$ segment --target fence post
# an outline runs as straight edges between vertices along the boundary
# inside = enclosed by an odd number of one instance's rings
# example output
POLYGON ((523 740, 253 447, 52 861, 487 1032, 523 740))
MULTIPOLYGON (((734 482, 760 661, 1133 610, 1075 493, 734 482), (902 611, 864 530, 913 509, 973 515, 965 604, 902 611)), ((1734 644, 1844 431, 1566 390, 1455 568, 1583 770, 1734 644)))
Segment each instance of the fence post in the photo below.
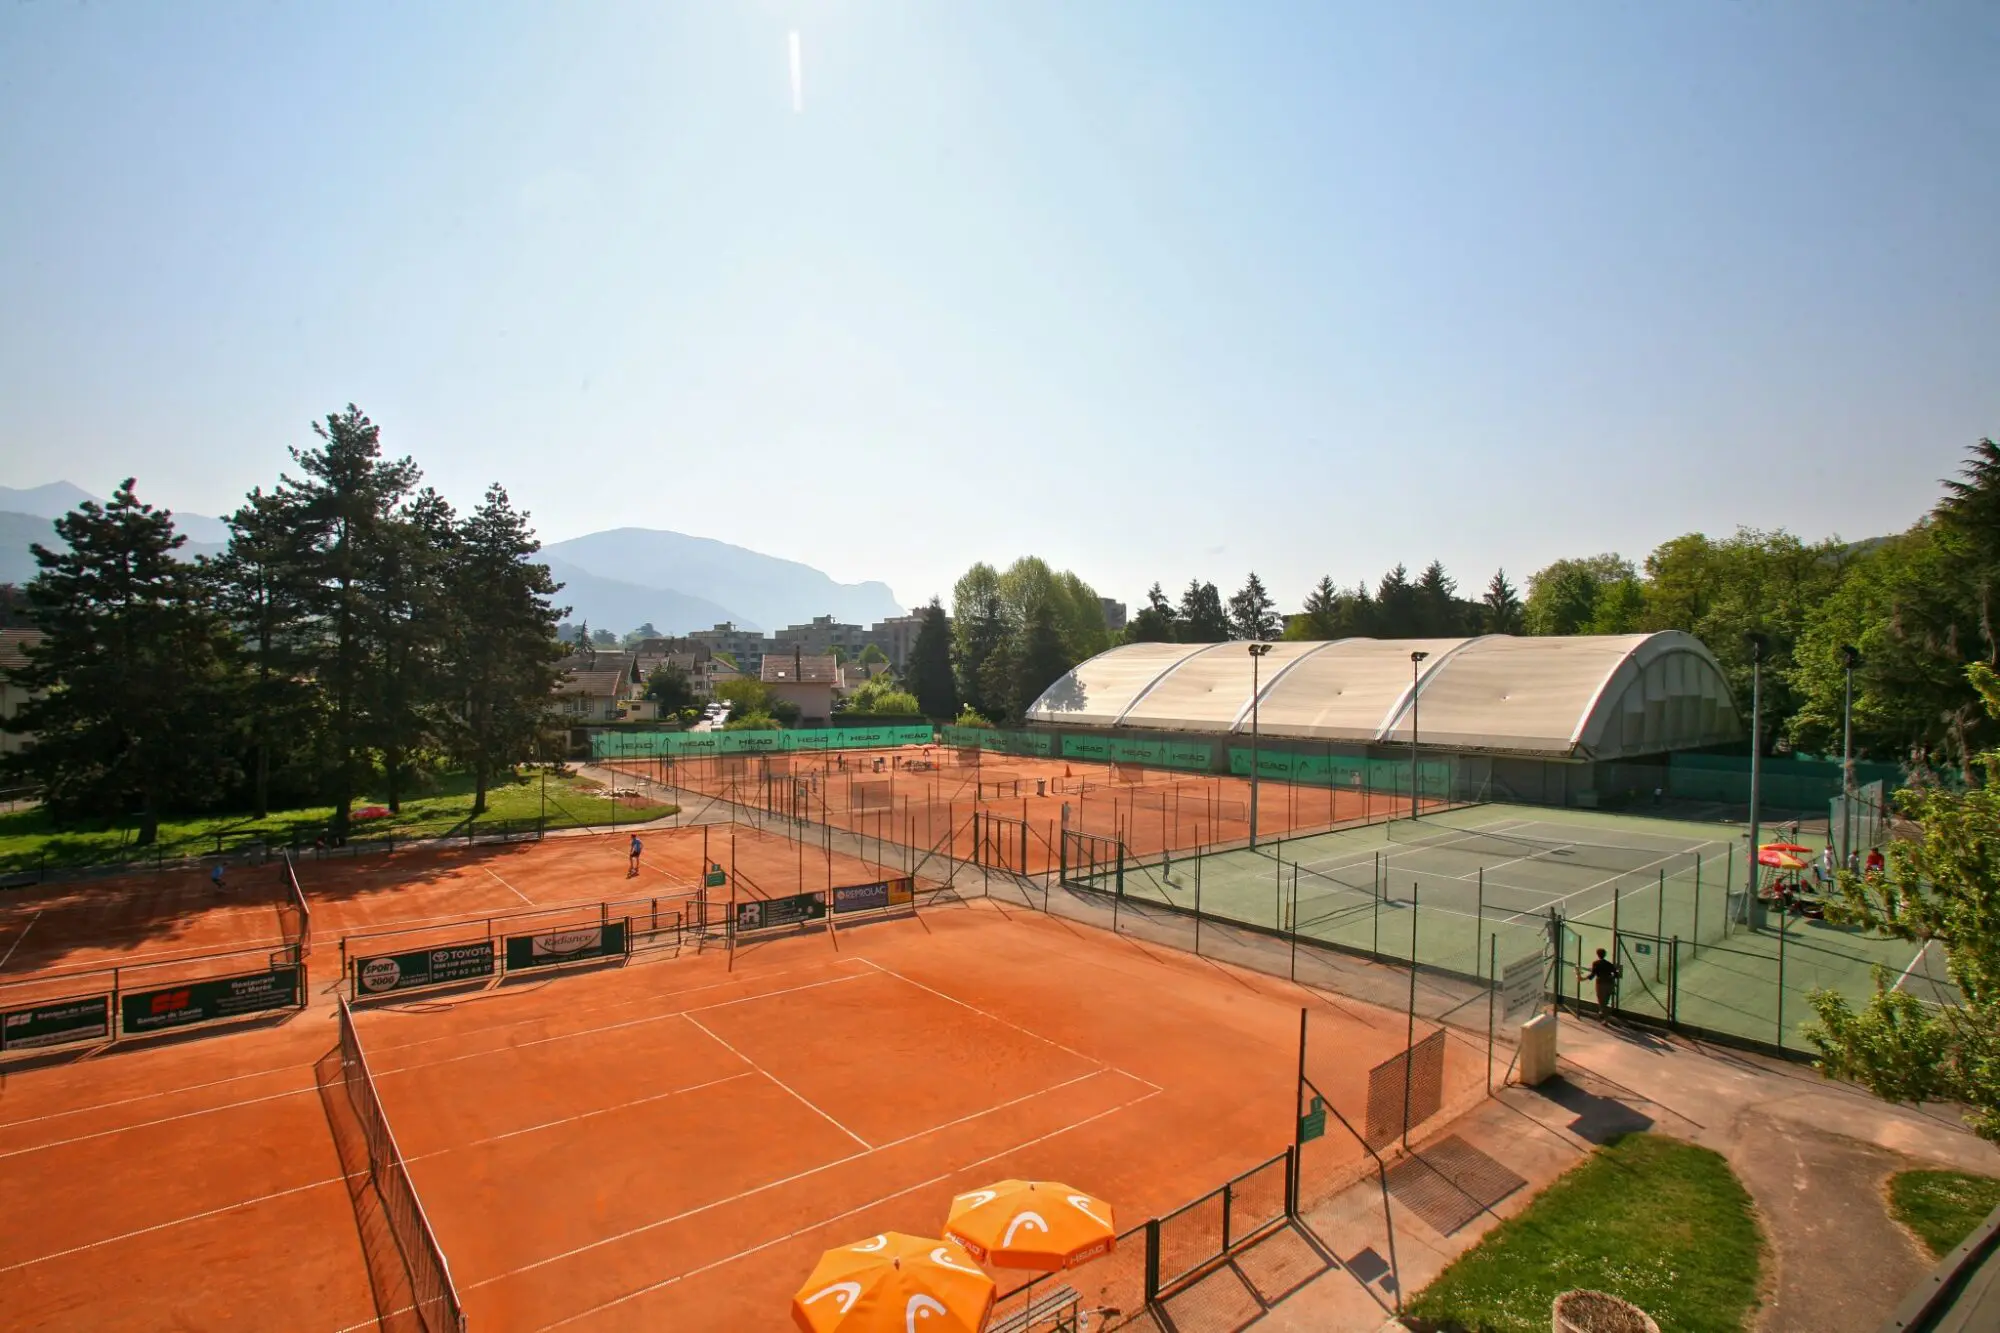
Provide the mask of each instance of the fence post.
POLYGON ((1194 911, 1195 916, 1194 933, 1194 954, 1200 958, 1201 906, 1201 893, 1200 862, 1197 858, 1196 867, 1194 911))
POLYGON ((1146 1250, 1144 1270, 1145 1299, 1149 1304, 1156 1299, 1159 1291, 1159 1219, 1149 1219, 1146 1225, 1146 1250))
POLYGON ((1410 1106, 1413 1084, 1414 1021, 1416 998, 1418 938, 1418 884, 1413 880, 1411 905, 1412 919, 1411 945, 1409 965, 1410 978, 1406 1028, 1406 1049, 1404 1058, 1405 1080, 1403 1104, 1403 1123, 1402 1138, 1405 1149, 1409 1147, 1410 1106))
POLYGON ((1292 903, 1287 933, 1290 938, 1290 979, 1296 982, 1296 961, 1298 941, 1298 928, 1297 913, 1299 870, 1295 862, 1292 879, 1292 903))
POLYGON ((1701 889, 1702 854, 1697 852, 1695 866, 1694 889, 1693 924, 1692 934, 1694 943, 1698 949, 1700 929, 1699 929, 1701 889))
POLYGON ((1486 1084, 1488 1096, 1492 1094, 1492 1072, 1494 1057, 1495 1033, 1495 1005, 1497 985, 1497 934, 1489 938, 1488 990, 1489 994, 1488 1015, 1487 1064, 1486 1084))
POLYGON ((1477 875, 1475 928, 1474 952, 1475 956, 1475 979, 1479 972, 1479 962, 1477 944, 1478 936, 1483 930, 1483 864, 1478 868, 1477 875))
POLYGON ((1668 978, 1669 1000, 1669 1024, 1677 1024, 1678 990, 1678 957, 1681 939, 1677 936, 1672 940, 1673 959, 1668 978))
POLYGON ((1231 1248, 1231 1234, 1233 1191, 1233 1180, 1224 1184, 1222 1191, 1223 1195, 1222 1210, 1222 1254, 1227 1255, 1231 1248))
POLYGON ((1655 982, 1660 982, 1660 959, 1657 951, 1660 943, 1664 938, 1664 918, 1665 872, 1663 866, 1659 871, 1658 897, 1656 903, 1656 925, 1654 945, 1655 949, 1655 982))
POLYGON ((1781 904, 1779 909, 1780 923, 1780 938, 1778 954, 1777 992, 1776 1015, 1777 1021, 1776 1034, 1778 1047, 1782 1051, 1785 1045, 1784 1005, 1785 991, 1786 940, 1790 914, 1781 904))

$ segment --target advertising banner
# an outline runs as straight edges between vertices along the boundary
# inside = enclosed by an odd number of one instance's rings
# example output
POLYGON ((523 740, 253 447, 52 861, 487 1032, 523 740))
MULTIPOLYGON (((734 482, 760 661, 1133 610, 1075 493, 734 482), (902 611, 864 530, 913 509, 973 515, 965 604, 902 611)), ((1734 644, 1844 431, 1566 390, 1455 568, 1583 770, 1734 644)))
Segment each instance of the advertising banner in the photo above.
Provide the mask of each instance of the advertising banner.
POLYGON ((127 1035, 161 1031, 197 1023, 297 1005, 299 1001, 300 968, 287 965, 259 973, 200 980, 147 991, 125 993, 121 1000, 122 1028, 127 1035))
POLYGON ((44 1003, 0 1013, 0 1051, 24 1050, 76 1041, 103 1039, 110 1035, 111 999, 108 993, 44 1003))
POLYGON ((626 954, 629 922, 620 921, 565 930, 508 937, 506 941, 506 967, 510 971, 626 954))
POLYGON ((397 991, 489 977, 495 973, 496 959, 494 940, 486 940, 356 959, 354 966, 354 988, 357 996, 386 994, 397 991))

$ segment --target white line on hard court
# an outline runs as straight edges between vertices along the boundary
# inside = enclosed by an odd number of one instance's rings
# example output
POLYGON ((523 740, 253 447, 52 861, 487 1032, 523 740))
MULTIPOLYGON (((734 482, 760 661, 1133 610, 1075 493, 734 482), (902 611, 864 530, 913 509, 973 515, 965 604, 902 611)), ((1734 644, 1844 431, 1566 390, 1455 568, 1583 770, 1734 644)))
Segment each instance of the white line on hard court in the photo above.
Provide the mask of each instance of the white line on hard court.
MULTIPOLYGON (((468 1284, 465 1290, 486 1286, 667 1226, 678 1223, 728 1205, 823 1173, 837 1167, 867 1158, 1058 1091, 1102 1074, 1105 1070, 1095 1070, 1065 1081, 890 1141, 869 1151, 853 1153, 789 1175, 627 1230, 530 1263, 504 1273, 468 1284)), ((1158 1094, 1156 1090, 1124 1105, 1130 1106, 1158 1094)))
MULTIPOLYGON (((1926 940, 1909 963, 1902 971, 1892 989, 1901 990, 1913 972, 1924 962, 1932 941, 1926 940)), ((1926 968, 1924 980, 1932 980, 1926 968)))
POLYGON ((490 876, 532 908, 540 908, 541 905, 536 903, 507 881, 489 868, 482 867, 485 873, 490 876))
POLYGON ((808 1099, 732 1045, 689 1013, 683 1013, 681 1017, 741 1060, 753 1070, 762 1075, 864 1148, 872 1150, 873 1146, 834 1117, 808 1099))
POLYGON ((737 1261, 916 1191, 936 1185, 973 1168, 1025 1150, 1045 1141, 1076 1130, 1160 1095, 1161 1089, 1157 1088, 1133 1100, 979 1159, 959 1165, 937 1175, 822 1219, 734 1254, 637 1289, 544 1326, 537 1333, 564 1326, 663 1288, 737 1261))
POLYGON ((0 957, 0 970, 4 970, 5 966, 9 962, 22 941, 33 927, 40 919, 42 912, 38 910, 29 920, 15 939, 8 949, 4 957, 0 957))

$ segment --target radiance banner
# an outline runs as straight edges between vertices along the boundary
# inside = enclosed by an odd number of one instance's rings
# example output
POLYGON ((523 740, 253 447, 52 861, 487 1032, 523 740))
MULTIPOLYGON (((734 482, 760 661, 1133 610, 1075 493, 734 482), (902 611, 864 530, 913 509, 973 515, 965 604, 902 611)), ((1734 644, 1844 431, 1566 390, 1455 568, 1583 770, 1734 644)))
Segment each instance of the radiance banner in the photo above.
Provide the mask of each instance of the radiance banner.
POLYGON ((0 1051, 22 1050, 76 1041, 107 1038, 110 1034, 111 998, 109 993, 50 1002, 0 1013, 0 1051))
POLYGON ((486 978, 495 974, 496 956, 494 941, 488 939, 475 942, 360 958, 355 961, 355 991, 357 995, 376 995, 454 982, 486 978))
POLYGON ((508 971, 581 961, 610 956, 622 956, 628 952, 629 920, 560 931, 507 937, 505 958, 508 971))
POLYGON ((166 1030, 182 1026, 285 1007, 296 1007, 300 1002, 301 969, 294 965, 259 973, 201 980, 153 990, 123 994, 121 1007, 123 1032, 127 1035, 166 1030))

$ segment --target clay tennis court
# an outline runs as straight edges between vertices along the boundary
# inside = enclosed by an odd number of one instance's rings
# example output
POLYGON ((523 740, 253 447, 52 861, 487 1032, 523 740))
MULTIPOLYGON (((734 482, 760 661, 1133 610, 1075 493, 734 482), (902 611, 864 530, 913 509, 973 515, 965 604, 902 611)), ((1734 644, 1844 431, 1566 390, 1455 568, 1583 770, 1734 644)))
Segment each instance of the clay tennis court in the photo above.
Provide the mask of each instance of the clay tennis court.
MULTIPOLYGON (((684 758, 608 759, 599 766, 637 778, 776 814, 806 818, 866 836, 1041 876, 1058 868, 1065 805, 1071 832, 1121 841, 1130 856, 1156 856, 1249 838, 1252 788, 1248 778, 1064 758, 983 754, 973 763, 951 747, 912 747, 878 750, 684 758)), ((1260 837, 1332 829, 1408 811, 1408 795, 1265 779, 1259 782, 1256 825, 1260 837)))

